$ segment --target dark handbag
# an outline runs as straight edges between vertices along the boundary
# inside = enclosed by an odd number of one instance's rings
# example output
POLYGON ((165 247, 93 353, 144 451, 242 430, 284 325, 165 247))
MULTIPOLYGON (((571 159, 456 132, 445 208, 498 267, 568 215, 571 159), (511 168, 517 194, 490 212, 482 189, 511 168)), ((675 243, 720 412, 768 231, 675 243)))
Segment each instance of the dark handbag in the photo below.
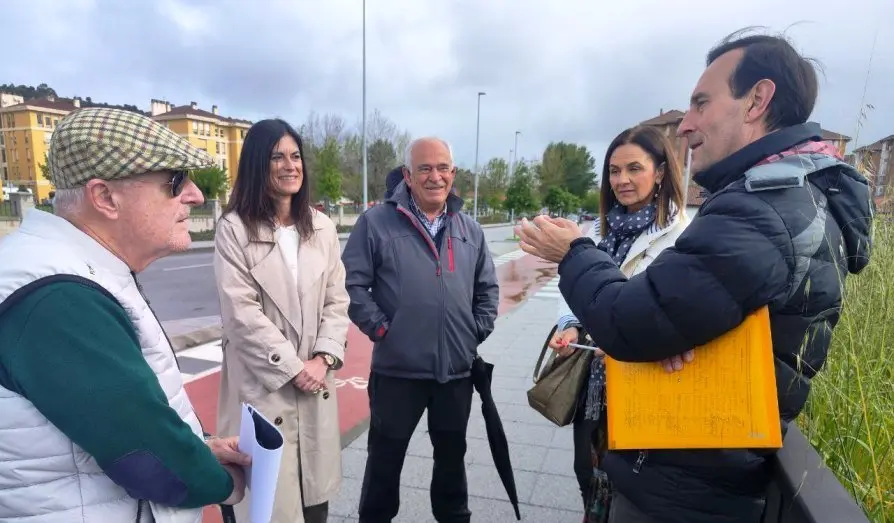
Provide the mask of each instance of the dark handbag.
POLYGON ((572 422, 578 406, 581 388, 588 378, 590 363, 594 352, 587 350, 577 350, 567 357, 557 357, 553 355, 541 371, 541 367, 548 351, 552 351, 548 345, 558 326, 554 326, 548 335, 534 369, 534 386, 527 391, 529 405, 553 423, 561 427, 565 426, 572 422))

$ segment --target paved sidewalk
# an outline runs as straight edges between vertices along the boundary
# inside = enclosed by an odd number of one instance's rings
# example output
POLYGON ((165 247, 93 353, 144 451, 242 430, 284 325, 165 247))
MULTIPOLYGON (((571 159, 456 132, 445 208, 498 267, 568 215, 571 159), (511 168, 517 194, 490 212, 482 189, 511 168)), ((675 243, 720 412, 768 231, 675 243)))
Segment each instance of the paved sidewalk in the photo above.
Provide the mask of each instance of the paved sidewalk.
MULTIPOLYGON (((522 522, 579 523, 583 517, 580 497, 572 466, 572 435, 570 427, 557 428, 528 406, 526 392, 532 384, 531 375, 545 337, 554 323, 557 314, 558 280, 554 279, 510 314, 497 320, 495 331, 481 347, 480 353, 486 360, 495 364, 493 392, 510 445, 510 452, 521 506, 522 522)), ((472 521, 499 523, 516 521, 490 454, 478 396, 476 392, 469 424, 466 462, 469 486, 472 521)), ((433 522, 429 498, 432 464, 432 451, 424 415, 410 444, 402 475, 401 506, 396 522, 433 522)), ((366 457, 366 431, 343 452, 343 482, 340 496, 330 504, 330 523, 357 522, 357 511, 366 457)))

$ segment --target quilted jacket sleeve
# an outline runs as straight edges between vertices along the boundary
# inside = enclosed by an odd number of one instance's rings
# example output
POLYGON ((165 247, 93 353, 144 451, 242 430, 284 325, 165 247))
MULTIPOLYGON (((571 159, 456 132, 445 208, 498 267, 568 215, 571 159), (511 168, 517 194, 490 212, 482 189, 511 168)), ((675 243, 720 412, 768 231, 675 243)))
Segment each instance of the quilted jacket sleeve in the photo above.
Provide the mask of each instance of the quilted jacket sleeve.
POLYGON ((578 241, 559 265, 560 289, 570 308, 605 353, 618 360, 634 362, 659 361, 710 341, 740 324, 748 314, 772 301, 788 290, 793 265, 793 249, 790 235, 776 211, 760 198, 724 193, 710 200, 678 239, 675 246, 664 250, 645 271, 628 280, 607 254, 597 249, 592 241, 578 241))

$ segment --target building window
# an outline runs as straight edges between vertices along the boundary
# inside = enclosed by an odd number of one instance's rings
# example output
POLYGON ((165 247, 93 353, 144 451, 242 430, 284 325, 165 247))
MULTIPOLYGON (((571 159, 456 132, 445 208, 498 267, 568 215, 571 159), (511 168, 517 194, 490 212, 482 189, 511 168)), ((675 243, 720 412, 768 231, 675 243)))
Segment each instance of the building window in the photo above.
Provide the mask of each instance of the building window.
POLYGON ((0 163, 5 163, 7 162, 6 157, 6 153, 5 149, 0 149, 0 163))
POLYGON ((193 134, 198 134, 198 123, 197 121, 193 121, 192 124, 192 128, 193 134))
POLYGON ((38 126, 43 126, 43 116, 42 114, 38 114, 37 116, 37 120, 38 126))
POLYGON ((27 161, 31 162, 31 153, 30 148, 26 148, 26 157, 27 161))

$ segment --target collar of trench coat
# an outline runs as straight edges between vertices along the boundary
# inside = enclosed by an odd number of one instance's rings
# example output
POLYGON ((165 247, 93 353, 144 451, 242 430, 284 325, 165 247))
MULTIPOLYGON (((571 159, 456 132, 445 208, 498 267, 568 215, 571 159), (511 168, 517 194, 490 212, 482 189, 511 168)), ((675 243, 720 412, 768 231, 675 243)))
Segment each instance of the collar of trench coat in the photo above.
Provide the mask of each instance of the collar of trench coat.
MULTIPOLYGON (((290 291, 290 287, 282 283, 293 278, 279 251, 275 246, 274 229, 268 224, 261 224, 258 228, 257 239, 249 239, 250 243, 268 243, 272 245, 268 255, 250 270, 251 274, 296 332, 302 332, 300 303, 302 298, 320 276, 322 271, 299 270, 297 283, 298 291, 297 295, 290 291)), ((303 269, 318 268, 323 269, 326 265, 327 261, 322 258, 321 253, 318 249, 299 248, 298 257, 298 267, 303 269)), ((323 228, 322 219, 322 214, 313 210, 313 227, 316 232, 323 228)))

